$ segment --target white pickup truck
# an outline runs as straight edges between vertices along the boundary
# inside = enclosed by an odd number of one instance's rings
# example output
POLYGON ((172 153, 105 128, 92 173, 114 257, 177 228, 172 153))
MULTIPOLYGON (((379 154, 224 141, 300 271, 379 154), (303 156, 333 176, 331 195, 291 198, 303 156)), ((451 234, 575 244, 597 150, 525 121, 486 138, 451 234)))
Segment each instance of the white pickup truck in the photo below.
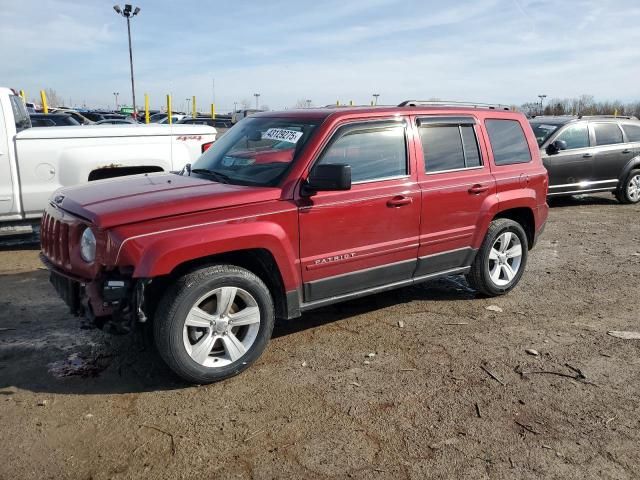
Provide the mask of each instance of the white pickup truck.
POLYGON ((207 125, 112 125, 41 127, 33 128, 22 99, 11 89, 0 87, 0 227, 5 233, 11 233, 11 226, 39 218, 51 195, 58 188, 111 177, 151 172, 180 170, 188 163, 193 163, 216 139, 216 129, 207 125))

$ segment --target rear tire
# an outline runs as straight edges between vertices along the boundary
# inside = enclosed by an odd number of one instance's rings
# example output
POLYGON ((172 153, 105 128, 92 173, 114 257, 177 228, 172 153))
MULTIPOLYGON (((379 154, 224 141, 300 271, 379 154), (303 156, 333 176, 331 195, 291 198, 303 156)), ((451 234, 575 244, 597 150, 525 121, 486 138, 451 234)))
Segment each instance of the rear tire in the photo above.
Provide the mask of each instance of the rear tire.
POLYGON ((175 373, 188 382, 199 384, 216 382, 238 374, 247 368, 262 354, 270 339, 274 324, 274 308, 271 294, 262 280, 250 271, 231 265, 216 265, 199 269, 181 277, 168 288, 156 311, 154 322, 154 340, 160 356, 175 373))
POLYGON ((519 223, 509 219, 500 218, 491 222, 482 245, 475 258, 470 271, 467 275, 467 281, 474 289, 487 296, 497 296, 505 294, 514 288, 522 277, 526 266, 528 250, 528 241, 525 231, 519 223))
POLYGON ((623 204, 634 204, 640 202, 640 169, 630 171, 616 192, 615 195, 619 202, 623 204))

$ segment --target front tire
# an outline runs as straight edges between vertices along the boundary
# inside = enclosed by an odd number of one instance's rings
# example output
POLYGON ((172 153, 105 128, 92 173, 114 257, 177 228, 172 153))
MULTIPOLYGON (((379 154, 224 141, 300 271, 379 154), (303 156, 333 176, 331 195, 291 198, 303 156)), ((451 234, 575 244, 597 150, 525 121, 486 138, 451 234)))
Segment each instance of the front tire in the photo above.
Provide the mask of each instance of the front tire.
POLYGON ((491 222, 482 245, 475 258, 470 271, 467 275, 467 281, 474 289, 487 296, 497 296, 505 294, 514 288, 522 277, 527 262, 528 246, 528 240, 525 232, 520 224, 510 219, 500 218, 491 222))
POLYGON ((262 280, 250 271, 232 265, 216 265, 194 271, 180 278, 170 287, 158 306, 154 326, 154 340, 160 356, 174 372, 188 382, 202 384, 216 382, 238 374, 250 366, 262 353, 270 340, 274 323, 274 308, 271 294, 262 280))
POLYGON ((616 197, 621 204, 634 204, 640 202, 640 170, 636 169, 631 171, 626 178, 621 184, 619 188, 616 192, 616 197))

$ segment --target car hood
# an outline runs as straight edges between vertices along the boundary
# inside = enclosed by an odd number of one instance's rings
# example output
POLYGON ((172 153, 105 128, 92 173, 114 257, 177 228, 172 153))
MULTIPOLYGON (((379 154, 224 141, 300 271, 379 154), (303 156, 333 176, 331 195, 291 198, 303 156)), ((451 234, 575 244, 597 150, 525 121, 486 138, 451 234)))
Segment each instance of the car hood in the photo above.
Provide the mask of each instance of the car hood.
POLYGON ((58 190, 52 197, 52 203, 68 212, 86 219, 101 228, 106 228, 164 217, 278 199, 282 191, 277 188, 232 185, 219 183, 206 179, 173 174, 157 173, 108 179, 58 190))

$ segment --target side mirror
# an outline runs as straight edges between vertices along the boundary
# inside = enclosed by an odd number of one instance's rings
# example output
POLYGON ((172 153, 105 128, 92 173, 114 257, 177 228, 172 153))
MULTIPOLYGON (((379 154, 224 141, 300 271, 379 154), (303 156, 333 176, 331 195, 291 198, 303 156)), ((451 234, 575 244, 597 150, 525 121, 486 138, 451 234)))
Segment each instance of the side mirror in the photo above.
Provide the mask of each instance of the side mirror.
POLYGON ((546 150, 549 155, 557 154, 559 151, 567 149, 567 145, 566 141, 560 140, 555 140, 555 141, 548 145, 546 150))
POLYGON ((319 191, 338 191, 351 189, 351 166, 344 164, 322 164, 314 167, 303 186, 303 194, 310 195, 319 191))

